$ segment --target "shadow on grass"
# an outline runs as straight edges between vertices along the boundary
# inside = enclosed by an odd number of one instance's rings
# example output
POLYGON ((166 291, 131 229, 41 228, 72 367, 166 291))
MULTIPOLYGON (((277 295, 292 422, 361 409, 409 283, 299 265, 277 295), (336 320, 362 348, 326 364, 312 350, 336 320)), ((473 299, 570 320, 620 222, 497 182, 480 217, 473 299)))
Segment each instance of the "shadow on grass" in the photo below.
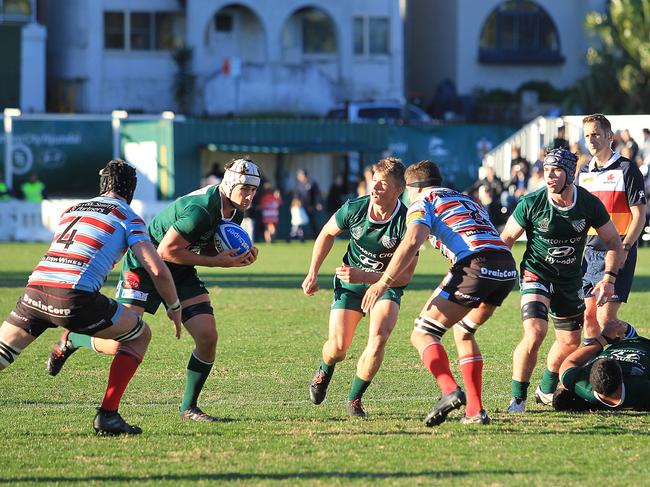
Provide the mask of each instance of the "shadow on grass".
MULTIPOLYGON (((299 290, 306 274, 298 273, 252 273, 226 272, 217 274, 212 272, 206 273, 199 268, 199 276, 207 287, 236 288, 257 288, 294 289, 299 290)), ((414 276, 407 289, 421 290, 426 289, 433 290, 444 277, 440 274, 422 274, 414 276)), ((29 273, 11 271, 0 273, 0 287, 22 287, 26 285, 29 273)), ((321 289, 328 290, 333 289, 332 280, 334 275, 321 274, 319 281, 321 289)), ((111 275, 105 284, 104 292, 109 293, 106 288, 114 288, 117 284, 118 276, 111 275)))
POLYGON ((433 470, 385 472, 361 471, 356 472, 316 471, 285 473, 252 473, 234 472, 176 475, 148 475, 138 476, 116 475, 92 475, 84 477, 47 476, 0 477, 0 484, 6 484, 20 482, 43 483, 69 483, 110 482, 195 481, 258 481, 273 480, 277 481, 306 480, 315 480, 330 481, 334 479, 352 480, 375 479, 380 480, 405 479, 423 477, 434 479, 449 479, 467 477, 475 477, 480 478, 486 475, 499 475, 503 476, 518 475, 528 475, 535 472, 520 470, 497 470, 453 471, 437 471, 433 470))

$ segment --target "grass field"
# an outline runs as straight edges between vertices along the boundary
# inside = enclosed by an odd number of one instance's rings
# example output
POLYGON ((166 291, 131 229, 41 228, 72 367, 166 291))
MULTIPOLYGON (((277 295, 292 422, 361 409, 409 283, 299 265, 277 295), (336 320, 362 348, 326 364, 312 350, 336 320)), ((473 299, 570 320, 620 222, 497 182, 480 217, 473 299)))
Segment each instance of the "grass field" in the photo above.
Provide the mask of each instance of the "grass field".
MULTIPOLYGON (((299 290, 311 253, 311 244, 260 246, 259 260, 249 269, 201 271, 213 299, 220 336, 216 364, 199 403, 208 412, 224 419, 218 424, 181 423, 176 414, 192 342, 187 333, 177 342, 162 313, 147 319, 155 333, 148 354, 125 395, 121 410, 126 419, 142 426, 144 435, 124 438, 96 438, 91 427, 94 410, 103 395, 110 358, 82 350, 74 355, 57 378, 47 376, 44 365, 51 345, 58 337, 59 330, 49 330, 0 376, 0 484, 79 485, 98 483, 142 485, 211 485, 219 483, 307 485, 387 484, 394 485, 650 485, 650 415, 635 412, 558 414, 529 400, 529 412, 512 418, 504 412, 510 397, 511 353, 521 335, 518 294, 514 292, 477 336, 485 358, 484 401, 494 423, 486 427, 460 426, 456 412, 442 426, 428 430, 421 422, 439 393, 432 377, 424 370, 409 342, 414 317, 447 268, 443 258, 429 248, 422 253, 416 276, 404 298, 399 323, 388 345, 385 362, 363 399, 370 417, 366 421, 348 419, 344 406, 355 365, 367 337, 367 321, 363 320, 346 361, 338 366, 325 403, 315 407, 308 400, 308 382, 319 361, 331 298, 331 274, 345 248, 339 241, 323 267, 320 293, 308 299, 299 290)), ((0 315, 9 314, 44 246, 33 244, 1 244, 3 268, 0 274, 0 315)), ((649 336, 650 250, 641 250, 634 291, 620 317, 636 324, 641 333, 649 336)), ((115 285, 115 275, 103 290, 111 296, 115 285)), ((542 373, 539 365, 533 379, 533 389, 542 373)), ((447 347, 452 361, 457 357, 452 345, 447 347)), ((451 345, 450 333, 444 343, 451 345)))

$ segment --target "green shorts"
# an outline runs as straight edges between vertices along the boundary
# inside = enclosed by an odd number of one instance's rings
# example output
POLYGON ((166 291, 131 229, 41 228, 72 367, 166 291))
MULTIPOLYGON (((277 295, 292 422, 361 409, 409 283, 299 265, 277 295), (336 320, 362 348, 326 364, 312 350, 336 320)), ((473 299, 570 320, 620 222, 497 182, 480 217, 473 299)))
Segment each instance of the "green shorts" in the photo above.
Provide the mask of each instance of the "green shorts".
MULTIPOLYGON (((369 285, 365 284, 352 284, 346 283, 334 276, 334 299, 330 309, 347 309, 357 311, 363 313, 361 306, 362 300, 369 285)), ((405 288, 389 288, 383 295, 379 297, 378 301, 388 299, 395 302, 399 306, 401 303, 401 298, 405 288)))
POLYGON ((552 318, 557 322, 556 318, 575 317, 583 314, 585 309, 584 301, 582 298, 582 280, 577 280, 574 282, 569 281, 564 283, 552 282, 543 279, 530 271, 522 269, 521 275, 520 290, 521 294, 538 294, 549 298, 550 302, 549 310, 552 318))
MULTIPOLYGON (((143 307, 147 313, 155 314, 158 308, 163 301, 161 296, 159 295, 149 274, 142 267, 130 268, 124 263, 116 291, 116 300, 121 303, 143 307)), ((200 280, 194 267, 167 263, 172 275, 180 301, 208 293, 204 283, 200 280)))

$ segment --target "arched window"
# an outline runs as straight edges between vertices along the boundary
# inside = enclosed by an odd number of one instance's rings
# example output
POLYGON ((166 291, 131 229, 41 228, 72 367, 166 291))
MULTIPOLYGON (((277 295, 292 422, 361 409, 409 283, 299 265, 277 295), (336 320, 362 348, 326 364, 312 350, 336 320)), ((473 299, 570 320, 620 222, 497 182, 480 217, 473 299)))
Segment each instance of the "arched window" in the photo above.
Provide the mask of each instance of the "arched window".
POLYGON ((552 20, 545 10, 533 1, 523 0, 509 0, 498 5, 490 14, 484 24, 481 32, 479 52, 479 61, 488 64, 559 64, 565 61, 560 51, 560 42, 558 33, 552 20))

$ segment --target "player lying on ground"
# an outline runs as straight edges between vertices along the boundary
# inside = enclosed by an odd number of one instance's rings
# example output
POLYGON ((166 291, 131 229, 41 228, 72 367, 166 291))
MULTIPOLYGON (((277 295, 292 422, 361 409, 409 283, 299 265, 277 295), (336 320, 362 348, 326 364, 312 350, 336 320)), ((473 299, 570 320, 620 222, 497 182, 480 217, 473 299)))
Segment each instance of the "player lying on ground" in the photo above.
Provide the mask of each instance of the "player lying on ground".
POLYGON ((590 339, 586 345, 572 353, 562 364, 560 369, 561 383, 553 398, 553 405, 556 410, 581 410, 591 408, 613 410, 630 408, 637 410, 650 411, 650 340, 638 335, 632 326, 620 320, 610 320, 605 326, 600 336, 590 339))

